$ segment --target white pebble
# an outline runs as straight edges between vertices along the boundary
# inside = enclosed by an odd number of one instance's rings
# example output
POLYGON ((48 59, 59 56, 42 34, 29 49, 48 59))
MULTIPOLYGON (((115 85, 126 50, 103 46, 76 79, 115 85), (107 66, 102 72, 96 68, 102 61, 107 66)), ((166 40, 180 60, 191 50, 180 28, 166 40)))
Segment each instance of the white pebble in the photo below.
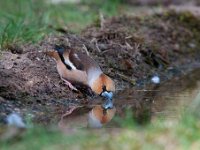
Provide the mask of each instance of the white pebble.
POLYGON ((25 128, 26 126, 21 117, 16 113, 12 113, 8 115, 6 119, 8 125, 13 126, 15 126, 19 128, 25 128))
POLYGON ((152 82, 156 84, 159 84, 160 82, 160 78, 157 76, 153 76, 151 79, 152 82))

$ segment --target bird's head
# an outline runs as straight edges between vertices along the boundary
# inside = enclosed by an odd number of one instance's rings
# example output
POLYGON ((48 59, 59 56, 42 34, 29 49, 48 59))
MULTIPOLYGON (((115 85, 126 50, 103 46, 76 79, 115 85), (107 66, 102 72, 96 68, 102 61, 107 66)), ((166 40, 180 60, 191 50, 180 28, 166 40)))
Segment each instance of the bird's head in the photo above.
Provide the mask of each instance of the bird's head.
POLYGON ((104 74, 101 74, 95 81, 93 84, 92 89, 94 92, 98 94, 105 99, 105 103, 101 106, 106 109, 113 108, 113 93, 115 90, 115 86, 114 82, 111 78, 104 74))
POLYGON ((58 52, 57 52, 53 50, 49 51, 47 51, 46 54, 51 57, 55 59, 56 61, 60 60, 60 58, 58 52))

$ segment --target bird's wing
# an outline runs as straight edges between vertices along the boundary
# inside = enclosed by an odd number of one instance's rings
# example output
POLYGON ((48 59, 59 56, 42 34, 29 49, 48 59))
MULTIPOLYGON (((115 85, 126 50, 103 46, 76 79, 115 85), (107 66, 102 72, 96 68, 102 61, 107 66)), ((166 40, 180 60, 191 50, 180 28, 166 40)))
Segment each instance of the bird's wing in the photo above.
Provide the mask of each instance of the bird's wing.
POLYGON ((69 57, 69 61, 76 69, 80 70, 85 71, 86 66, 83 64, 85 63, 83 63, 85 58, 81 57, 82 54, 80 53, 78 53, 73 50, 71 50, 68 57, 69 57))
POLYGON ((95 76, 100 73, 102 72, 100 67, 96 61, 86 54, 85 54, 81 52, 76 51, 72 49, 66 48, 61 46, 57 46, 56 48, 55 46, 55 51, 56 49, 58 53, 61 60, 64 64, 68 70, 75 70, 84 71, 89 75, 90 75, 92 79, 93 75, 95 76))
POLYGON ((72 50, 71 50, 69 54, 69 60, 76 68, 76 69, 84 71, 88 72, 87 71, 91 68, 93 68, 100 69, 100 68, 96 61, 86 54, 80 52, 76 52, 72 50))

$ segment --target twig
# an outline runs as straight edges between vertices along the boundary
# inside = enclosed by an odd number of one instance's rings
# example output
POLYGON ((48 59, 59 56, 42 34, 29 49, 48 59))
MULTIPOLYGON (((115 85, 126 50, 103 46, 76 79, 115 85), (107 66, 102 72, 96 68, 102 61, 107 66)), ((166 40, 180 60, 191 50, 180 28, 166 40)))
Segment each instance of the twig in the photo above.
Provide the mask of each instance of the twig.
POLYGON ((150 90, 145 89, 141 90, 137 90, 135 91, 142 92, 147 92, 151 91, 156 92, 160 92, 160 90, 150 90))
POLYGON ((134 37, 131 35, 128 36, 124 38, 127 39, 129 39, 134 37))
POLYGON ((133 47, 127 42, 125 42, 127 47, 127 49, 133 49, 133 47))
POLYGON ((112 50, 113 49, 108 49, 110 50, 106 50, 102 52, 102 54, 106 53, 112 50))
POLYGON ((100 21, 100 25, 101 29, 104 29, 105 25, 104 27, 105 21, 105 20, 102 12, 99 13, 100 21))
POLYGON ((71 47, 71 42, 70 44, 69 38, 65 37, 67 38, 65 38, 67 42, 69 47, 71 47))
POLYGON ((134 44, 136 53, 140 52, 139 51, 140 44, 138 43, 136 43, 134 44))
POLYGON ((97 40, 98 39, 94 38, 89 42, 94 43, 95 43, 95 45, 99 53, 101 53, 102 52, 98 45, 97 40))
POLYGON ((101 51, 97 43, 97 42, 96 40, 96 44, 95 44, 97 49, 100 54, 101 52, 101 51))
POLYGON ((123 80, 127 81, 133 85, 135 85, 135 80, 134 79, 130 79, 130 78, 122 74, 118 73, 116 74, 119 75, 123 80))
POLYGON ((88 50, 86 46, 84 45, 86 44, 83 44, 83 48, 88 56, 90 55, 88 50))

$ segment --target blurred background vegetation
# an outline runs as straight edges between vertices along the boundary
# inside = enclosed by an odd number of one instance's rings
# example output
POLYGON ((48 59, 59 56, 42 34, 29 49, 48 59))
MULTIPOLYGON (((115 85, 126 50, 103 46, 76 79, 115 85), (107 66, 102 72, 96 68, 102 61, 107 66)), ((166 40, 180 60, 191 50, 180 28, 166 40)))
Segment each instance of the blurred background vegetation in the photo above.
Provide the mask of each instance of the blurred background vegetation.
POLYGON ((72 32, 79 32, 85 27, 93 22, 93 21, 98 20, 100 11, 107 16, 111 16, 115 15, 119 11, 121 4, 120 0, 103 1, 99 0, 95 1, 89 0, 84 0, 80 2, 76 3, 71 2, 67 3, 61 3, 55 4, 50 1, 38 0, 17 0, 14 2, 11 0, 5 1, 0 1, 0 46, 0 47, 5 49, 9 45, 16 44, 14 43, 36 42, 42 39, 46 35, 55 31, 53 29, 62 27, 72 32))

